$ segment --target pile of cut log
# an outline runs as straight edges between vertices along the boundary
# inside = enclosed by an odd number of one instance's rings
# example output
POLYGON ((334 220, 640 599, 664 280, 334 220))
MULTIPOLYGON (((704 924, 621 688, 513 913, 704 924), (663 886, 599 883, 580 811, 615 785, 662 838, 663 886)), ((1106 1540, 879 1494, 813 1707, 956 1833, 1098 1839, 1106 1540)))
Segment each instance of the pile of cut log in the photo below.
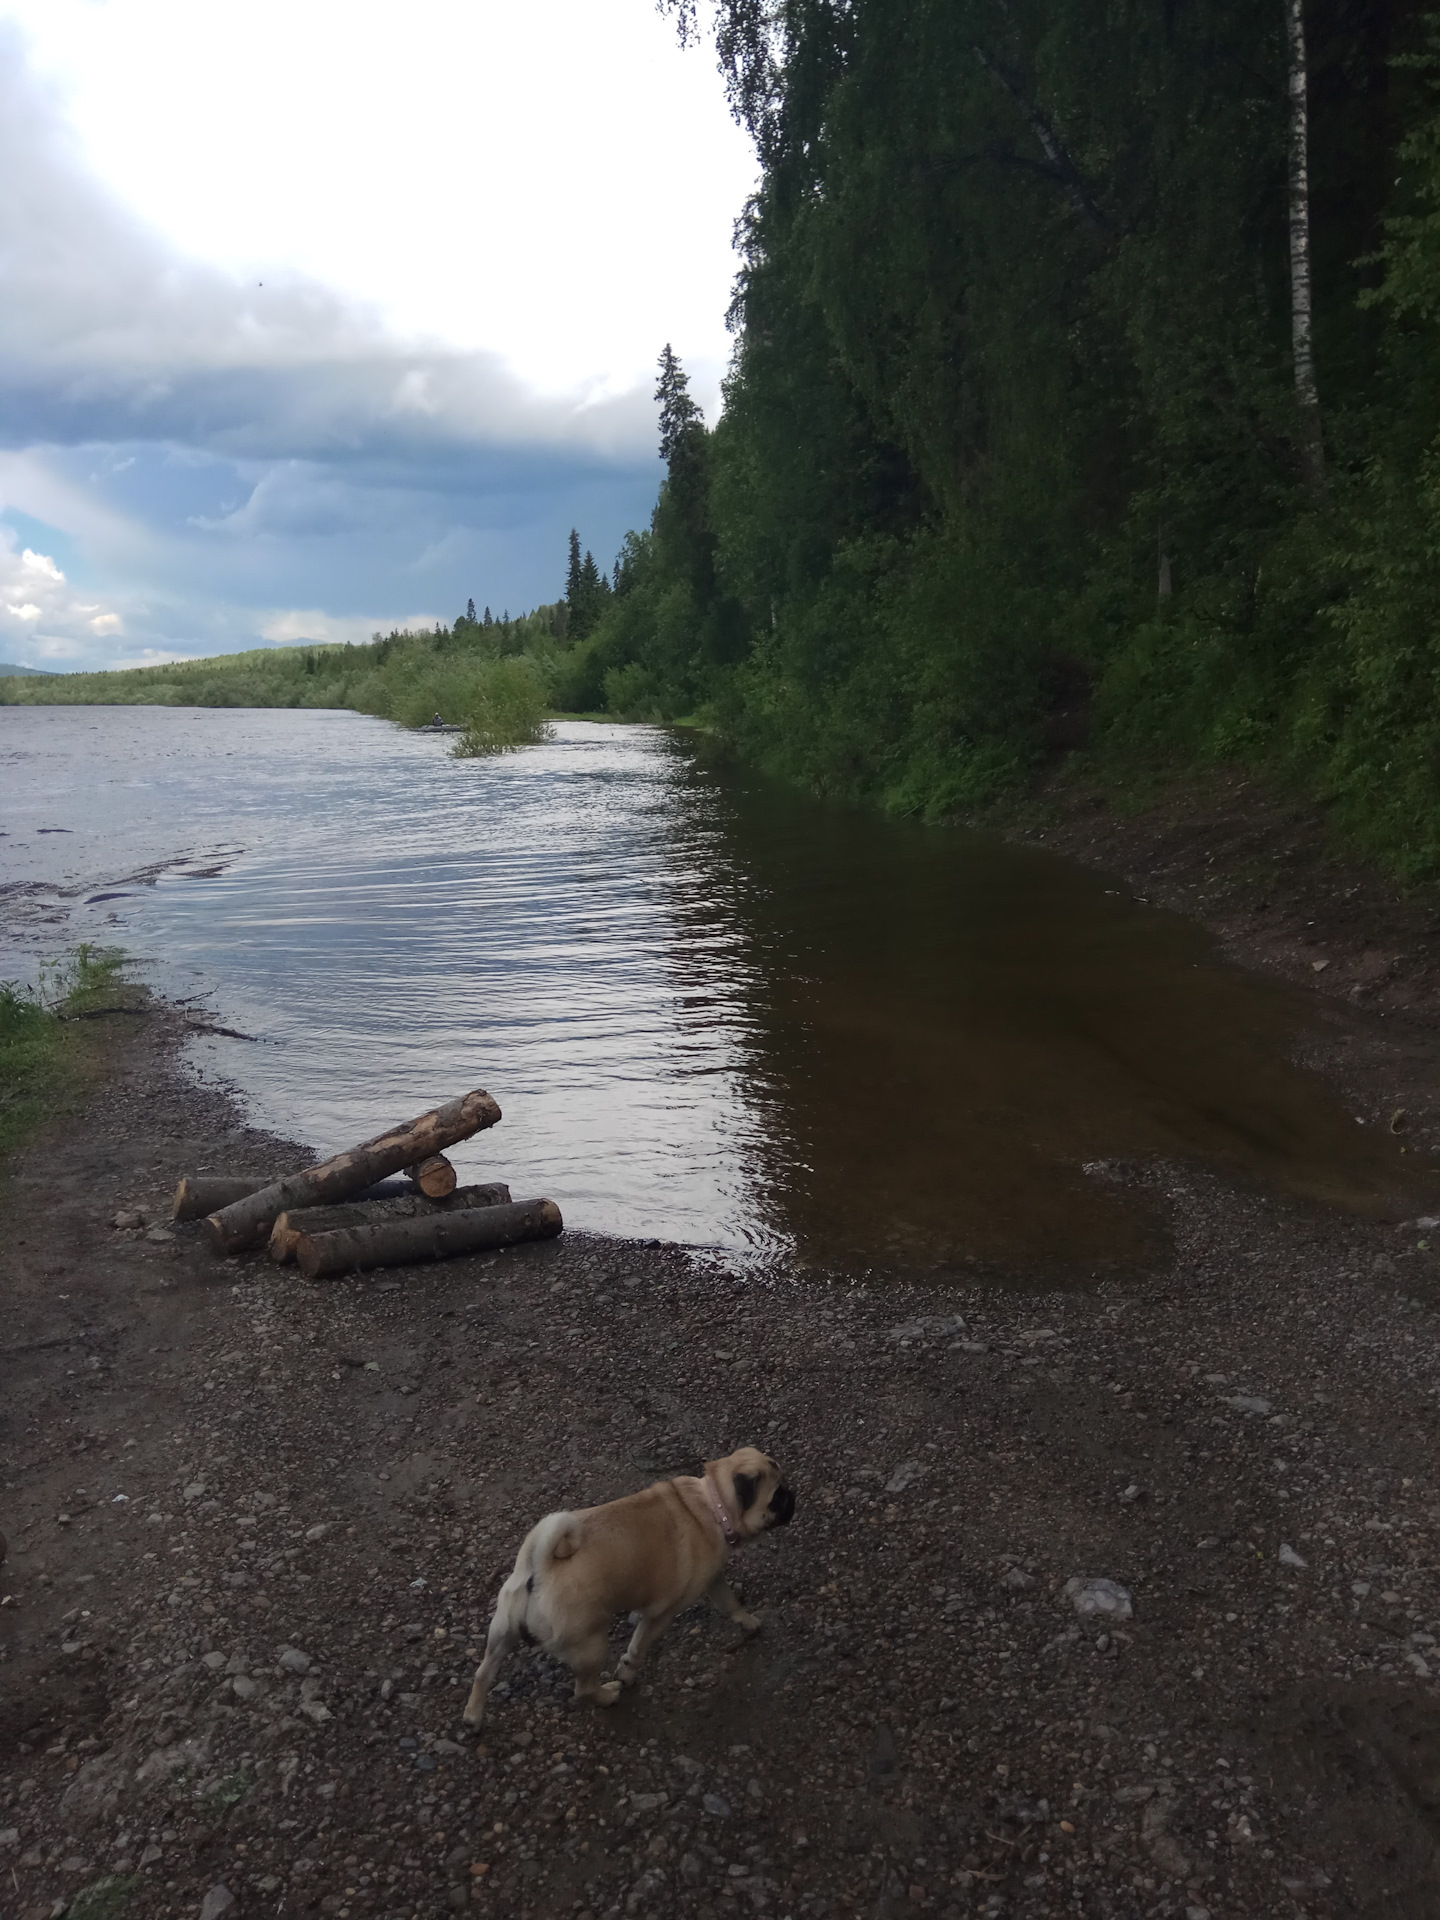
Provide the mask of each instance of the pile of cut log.
POLYGON ((500 1122, 500 1109, 488 1093, 477 1089, 317 1165, 268 1183, 250 1179, 198 1176, 181 1179, 172 1211, 177 1221, 203 1220, 207 1237, 218 1252, 235 1255, 265 1245, 276 1263, 293 1263, 311 1280, 558 1236, 564 1226, 559 1208, 548 1198, 514 1202, 503 1182, 461 1187, 444 1149, 500 1122), (403 1173, 405 1184, 390 1182, 403 1173))

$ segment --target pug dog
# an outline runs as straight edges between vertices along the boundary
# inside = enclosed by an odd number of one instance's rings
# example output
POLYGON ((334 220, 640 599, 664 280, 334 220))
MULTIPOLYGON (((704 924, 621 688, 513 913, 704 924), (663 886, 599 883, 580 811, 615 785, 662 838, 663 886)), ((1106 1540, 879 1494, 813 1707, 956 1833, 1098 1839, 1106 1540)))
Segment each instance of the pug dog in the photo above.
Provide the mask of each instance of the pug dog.
POLYGON ((706 1462, 702 1476, 681 1476, 607 1504, 545 1516, 528 1534, 499 1596, 463 1719, 469 1728, 480 1727, 488 1693, 503 1663, 519 1642, 536 1643, 574 1672, 575 1698, 610 1707, 636 1678, 649 1651, 677 1614, 703 1596, 748 1634, 761 1627, 723 1577, 731 1549, 792 1519, 796 1499, 773 1458, 749 1446, 720 1459, 706 1462), (611 1680, 600 1678, 611 1624, 618 1613, 628 1613, 637 1624, 611 1680))

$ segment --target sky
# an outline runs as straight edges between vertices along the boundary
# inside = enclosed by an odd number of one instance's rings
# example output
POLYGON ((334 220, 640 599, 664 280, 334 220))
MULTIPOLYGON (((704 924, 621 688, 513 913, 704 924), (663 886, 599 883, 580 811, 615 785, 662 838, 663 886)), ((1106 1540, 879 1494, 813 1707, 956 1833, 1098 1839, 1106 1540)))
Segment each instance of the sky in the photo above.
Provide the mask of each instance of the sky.
POLYGON ((735 269, 731 232, 756 176, 752 148, 730 118, 711 50, 685 49, 647 0, 131 0, 0 0, 0 545, 0 659, 63 671, 130 665, 300 640, 358 640, 396 625, 451 622, 468 601, 514 612, 560 595, 570 526, 607 566, 628 527, 646 525, 658 482, 654 362, 672 341, 711 420, 731 343, 723 325, 735 269))

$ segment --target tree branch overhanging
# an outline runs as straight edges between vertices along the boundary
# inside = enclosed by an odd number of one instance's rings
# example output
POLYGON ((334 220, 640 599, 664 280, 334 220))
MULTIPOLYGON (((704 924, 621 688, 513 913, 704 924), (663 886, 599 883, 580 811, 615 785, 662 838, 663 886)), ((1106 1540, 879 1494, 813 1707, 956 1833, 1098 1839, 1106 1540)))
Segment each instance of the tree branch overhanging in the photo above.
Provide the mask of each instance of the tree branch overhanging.
POLYGON ((971 45, 980 64, 1007 92, 1020 110, 1050 164, 1053 175, 1061 184, 1075 209, 1108 240, 1114 237, 1113 227, 1094 200, 1079 169, 1060 140, 1049 117, 1029 98, 1017 78, 976 42, 971 45))

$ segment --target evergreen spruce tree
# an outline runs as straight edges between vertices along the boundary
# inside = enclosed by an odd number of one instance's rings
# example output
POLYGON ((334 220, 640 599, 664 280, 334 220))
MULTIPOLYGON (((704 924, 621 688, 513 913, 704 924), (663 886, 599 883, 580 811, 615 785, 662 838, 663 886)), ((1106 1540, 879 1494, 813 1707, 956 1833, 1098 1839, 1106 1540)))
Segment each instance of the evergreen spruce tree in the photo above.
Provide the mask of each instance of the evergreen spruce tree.
POLYGON ((466 619, 470 624, 476 624, 476 611, 474 599, 470 598, 467 602, 466 619))
POLYGON ((668 341, 659 360, 659 377, 654 397, 660 404, 660 455, 668 464, 693 435, 704 427, 703 413, 688 393, 688 377, 668 341))

